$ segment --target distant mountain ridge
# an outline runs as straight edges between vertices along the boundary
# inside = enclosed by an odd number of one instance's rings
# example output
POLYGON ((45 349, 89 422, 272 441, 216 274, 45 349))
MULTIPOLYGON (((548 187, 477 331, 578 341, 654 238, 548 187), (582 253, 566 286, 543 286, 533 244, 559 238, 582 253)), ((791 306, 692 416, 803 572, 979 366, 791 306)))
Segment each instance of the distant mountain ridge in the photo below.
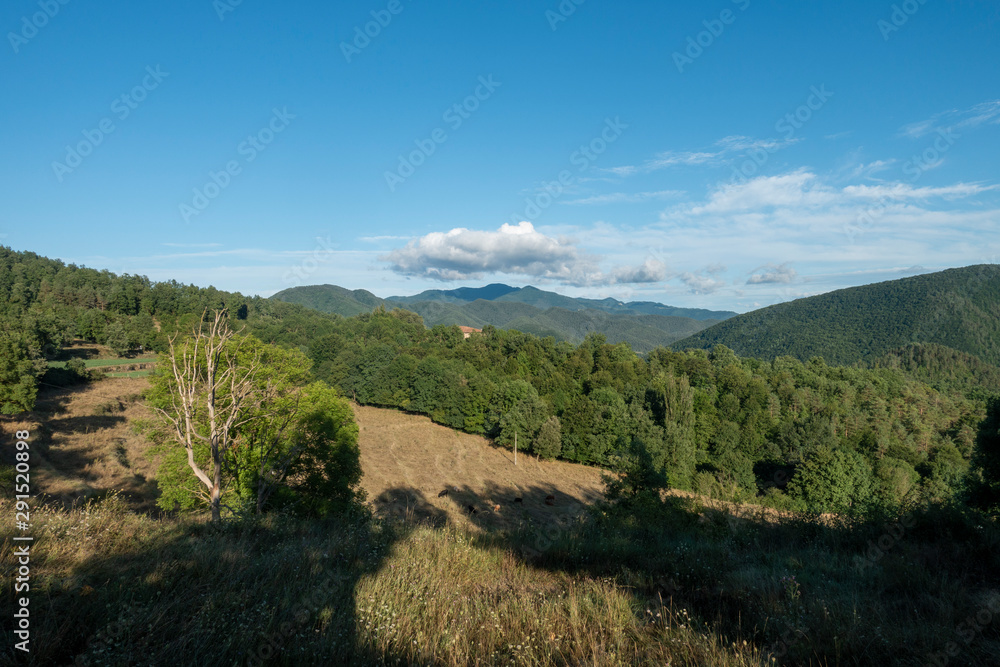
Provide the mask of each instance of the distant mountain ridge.
POLYGON ((428 290, 412 296, 392 296, 385 300, 406 304, 416 303, 425 301, 470 302, 480 299, 491 301, 505 301, 523 303, 542 309, 555 307, 573 311, 592 309, 611 313, 659 315, 677 317, 684 317, 696 320, 725 320, 738 314, 731 311, 716 311, 701 309, 675 307, 653 302, 622 302, 609 297, 600 300, 570 297, 528 286, 519 288, 497 283, 478 288, 460 288, 452 290, 428 290))
POLYGON ((480 328, 489 325, 579 343, 591 332, 604 334, 610 343, 627 342, 638 352, 645 353, 659 346, 665 346, 737 314, 729 311, 678 308, 653 302, 622 302, 611 298, 599 300, 570 297, 530 287, 519 288, 497 283, 476 288, 466 287, 449 290, 429 290, 416 295, 382 299, 365 290, 350 290, 334 285, 320 285, 291 288, 275 294, 271 298, 350 317, 382 306, 387 309, 404 308, 420 314, 426 325, 462 325, 480 328))
POLYGON ((935 344, 972 355, 994 366, 1000 365, 1000 265, 983 264, 845 289, 764 308, 731 318, 675 343, 674 349, 696 348, 709 349, 718 344, 727 346, 739 355, 767 359, 788 355, 803 360, 819 355, 829 364, 870 363, 898 348, 914 343, 935 344))
POLYGON ((386 304, 384 300, 365 290, 350 290, 334 285, 317 285, 299 287, 288 289, 273 295, 272 299, 303 305, 327 313, 335 313, 348 317, 371 311, 386 304), (282 297, 289 294, 290 298, 282 297))

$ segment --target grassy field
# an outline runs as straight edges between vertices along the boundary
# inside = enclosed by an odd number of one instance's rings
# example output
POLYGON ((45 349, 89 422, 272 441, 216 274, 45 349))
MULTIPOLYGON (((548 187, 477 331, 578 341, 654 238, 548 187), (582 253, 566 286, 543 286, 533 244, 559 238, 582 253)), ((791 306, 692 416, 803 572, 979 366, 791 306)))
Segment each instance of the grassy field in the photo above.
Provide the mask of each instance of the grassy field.
POLYGON ((378 515, 416 519, 444 518, 450 523, 466 526, 487 525, 491 529, 509 528, 531 520, 543 520, 556 516, 575 516, 601 496, 603 489, 599 469, 561 461, 541 461, 530 455, 520 454, 515 466, 512 451, 492 446, 485 438, 456 431, 434 423, 427 417, 363 406, 355 406, 364 475, 362 483, 378 515), (551 494, 555 497, 554 506, 545 505, 545 498, 551 494), (476 508, 476 515, 469 514, 468 507, 476 508))
MULTIPOLYGON (((420 417, 370 408, 356 408, 371 520, 307 521, 283 516, 213 527, 202 516, 166 517, 154 509, 156 461, 132 425, 150 416, 138 398, 147 381, 127 377, 44 394, 35 412, 18 421, 0 421, 3 443, 23 427, 32 430, 32 484, 54 501, 32 513, 32 664, 130 665, 134 664, 659 665, 1000 665, 1000 547, 996 527, 948 508, 919 509, 906 516, 863 521, 830 517, 822 521, 674 495, 659 504, 628 512, 587 511, 602 490, 597 470, 566 463, 544 463, 497 448, 481 438, 451 431, 420 417)), ((12 562, 12 523, 1 524, 3 562, 12 562)), ((6 623, 0 662, 16 659, 6 623)), ((9 488, 0 507, 12 514, 9 488)))
POLYGON ((115 378, 140 378, 147 377, 154 372, 151 370, 137 370, 133 371, 112 372, 104 374, 108 377, 115 378))

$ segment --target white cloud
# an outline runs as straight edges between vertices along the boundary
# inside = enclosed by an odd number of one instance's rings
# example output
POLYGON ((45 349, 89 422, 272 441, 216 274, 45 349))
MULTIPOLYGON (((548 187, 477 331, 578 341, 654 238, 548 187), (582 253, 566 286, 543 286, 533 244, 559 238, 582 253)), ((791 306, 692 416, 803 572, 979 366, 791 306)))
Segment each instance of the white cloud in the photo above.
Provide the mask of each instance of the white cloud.
POLYGON ((627 193, 618 192, 561 202, 566 205, 595 205, 619 203, 639 203, 659 199, 666 199, 680 196, 684 194, 683 191, 671 190, 662 190, 662 191, 627 193))
POLYGON ((666 277, 666 266, 660 261, 649 257, 643 264, 635 267, 621 267, 614 269, 611 273, 611 282, 608 284, 623 284, 656 283, 664 281, 666 277))
POLYGON ((931 119, 911 123, 901 128, 899 132, 900 136, 904 136, 915 139, 925 136, 935 130, 935 125, 936 117, 931 119))
POLYGON ((932 266, 942 268, 982 263, 1000 250, 1000 187, 986 183, 935 184, 918 187, 909 182, 842 185, 839 175, 821 175, 805 169, 756 179, 737 186, 719 183, 702 199, 671 206, 662 211, 659 224, 642 231, 646 247, 655 248, 662 260, 679 273, 674 275, 692 296, 669 297, 681 303, 693 299, 709 307, 733 307, 737 291, 746 291, 746 302, 772 303, 798 297, 798 286, 806 286, 811 294, 887 279, 876 273, 888 267, 932 266), (715 275, 699 269, 724 256, 732 270, 715 275))
POLYGON ((983 124, 1000 124, 1000 99, 977 104, 966 113, 966 118, 959 122, 958 127, 976 127, 983 124))
POLYGON ((916 188, 911 183, 897 182, 875 185, 853 185, 837 188, 824 182, 815 174, 804 169, 775 176, 759 177, 740 184, 724 184, 714 189, 706 203, 692 207, 689 212, 693 215, 762 212, 774 209, 809 209, 866 206, 877 200, 902 202, 938 198, 950 200, 960 199, 995 190, 1000 186, 975 183, 957 183, 949 186, 916 188))
POLYGON ((790 284, 797 278, 797 272, 786 263, 779 265, 769 265, 757 268, 747 281, 747 285, 756 284, 790 284))
POLYGON ((935 114, 930 118, 905 125, 899 130, 899 135, 913 139, 918 139, 935 132, 942 131, 965 129, 972 129, 985 124, 1000 124, 1000 98, 980 103, 964 110, 952 109, 935 114))
POLYGON ((723 149, 719 154, 738 153, 763 150, 773 153, 789 145, 796 143, 801 140, 796 138, 780 140, 771 138, 765 139, 758 139, 751 137, 740 135, 731 135, 718 140, 715 145, 723 149))
POLYGON ((647 173, 678 165, 698 165, 707 163, 716 159, 721 154, 717 152, 685 152, 665 151, 639 165, 629 165, 609 168, 605 171, 621 176, 629 176, 639 173, 647 173))
POLYGON ((850 173, 849 178, 859 178, 864 177, 873 180, 878 180, 870 178, 875 174, 886 171, 892 167, 897 162, 894 158, 887 160, 878 160, 868 163, 861 163, 857 164, 852 168, 848 167, 850 173))
POLYGON ((738 154, 764 151, 768 153, 774 153, 787 146, 799 142, 798 138, 780 140, 771 138, 765 139, 757 139, 741 135, 731 135, 714 142, 713 147, 717 150, 697 151, 668 151, 662 152, 638 165, 627 165, 601 170, 622 177, 626 177, 642 173, 648 173, 675 166, 686 166, 724 163, 738 154))
POLYGON ((776 176, 759 177, 740 184, 725 184, 715 190, 704 205, 696 206, 691 210, 692 215, 714 214, 765 209, 775 207, 814 207, 829 205, 836 196, 832 188, 821 183, 813 173, 801 169, 787 174, 776 176))
POLYGON ((692 294, 703 295, 711 294, 717 291, 726 285, 726 283, 711 276, 705 274, 704 270, 696 272, 683 272, 677 276, 689 289, 692 294))
POLYGON ((655 282, 665 279, 665 266, 655 260, 649 260, 637 267, 621 266, 604 273, 599 266, 599 258, 582 251, 567 239, 550 237, 538 232, 530 222, 523 221, 516 225, 505 224, 495 232, 457 228, 445 233, 433 232, 415 240, 379 258, 389 263, 392 270, 399 274, 443 281, 478 280, 489 274, 509 274, 579 286, 655 282))
POLYGON ((842 191, 844 195, 861 199, 880 199, 885 198, 901 200, 908 199, 918 199, 923 200, 933 198, 956 199, 963 198, 997 189, 997 185, 987 186, 976 183, 958 183, 953 185, 941 187, 930 187, 914 188, 911 184, 898 182, 889 184, 873 186, 862 185, 845 187, 842 191))

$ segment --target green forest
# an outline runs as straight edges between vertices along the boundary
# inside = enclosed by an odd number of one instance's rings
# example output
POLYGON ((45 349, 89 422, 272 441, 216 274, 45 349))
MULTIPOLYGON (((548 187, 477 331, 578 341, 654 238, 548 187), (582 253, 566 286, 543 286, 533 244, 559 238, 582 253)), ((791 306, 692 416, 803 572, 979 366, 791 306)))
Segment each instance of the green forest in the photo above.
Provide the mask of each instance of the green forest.
POLYGON ((360 403, 394 407, 427 415, 443 425, 488 436, 509 447, 517 434, 522 447, 540 456, 615 468, 639 442, 657 468, 664 468, 671 487, 734 500, 761 499, 780 507, 832 512, 870 503, 896 504, 907 498, 944 499, 958 489, 972 458, 978 425, 985 415, 985 399, 967 383, 943 393, 895 368, 832 367, 817 358, 803 363, 788 356, 766 361, 738 357, 726 347, 678 352, 660 348, 641 359, 626 344, 608 345, 599 334, 576 346, 491 327, 466 339, 456 327, 424 328, 419 318, 404 311, 368 313, 336 323, 337 331, 314 342, 310 350, 315 373, 360 403))
MULTIPOLYGON (((30 409, 40 385, 58 382, 47 362, 73 337, 106 344, 123 354, 152 350, 164 353, 170 334, 189 331, 210 311, 228 308, 234 325, 262 342, 296 350, 312 361, 312 375, 361 404, 391 407, 427 415, 440 424, 487 437, 541 456, 622 470, 641 451, 672 487, 730 500, 754 500, 782 508, 827 512, 921 499, 942 500, 963 492, 989 399, 1000 386, 998 369, 975 356, 936 344, 900 347, 864 364, 832 366, 818 356, 803 361, 787 355, 765 360, 738 356, 725 345, 679 351, 659 347, 640 357, 626 343, 609 344, 601 334, 591 334, 579 345, 490 326, 466 339, 456 325, 427 328, 419 315, 399 308, 342 317, 279 301, 67 265, 32 254, 0 248, 0 410, 9 414, 30 409)), ((845 334, 845 346, 856 343, 845 334)))
POLYGON ((870 363, 900 347, 913 343, 934 343, 976 356, 993 365, 1000 365, 1000 265, 983 264, 840 290, 770 306, 734 317, 677 342, 676 346, 709 349, 721 343, 742 355, 765 359, 786 355, 805 361, 819 355, 832 364, 870 363))

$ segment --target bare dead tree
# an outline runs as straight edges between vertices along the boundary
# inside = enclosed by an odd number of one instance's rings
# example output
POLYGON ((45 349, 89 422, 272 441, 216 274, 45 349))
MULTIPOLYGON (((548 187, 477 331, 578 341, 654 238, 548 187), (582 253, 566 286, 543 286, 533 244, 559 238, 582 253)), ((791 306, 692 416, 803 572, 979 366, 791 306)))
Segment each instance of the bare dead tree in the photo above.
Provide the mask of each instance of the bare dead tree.
POLYGON ((156 409, 172 426, 177 440, 186 449, 188 465, 207 490, 213 523, 219 521, 221 517, 222 470, 227 453, 235 444, 234 436, 244 424, 260 415, 254 415, 265 397, 255 390, 255 379, 263 365, 259 352, 246 359, 238 359, 244 338, 230 344, 236 335, 229 326, 227 310, 216 310, 206 333, 204 316, 190 339, 179 343, 177 333, 169 339, 171 369, 176 389, 171 394, 171 409, 156 409), (211 456, 211 471, 204 471, 195 459, 195 445, 199 442, 208 444, 211 456), (199 432, 197 426, 201 415, 207 416, 207 432, 199 432))

